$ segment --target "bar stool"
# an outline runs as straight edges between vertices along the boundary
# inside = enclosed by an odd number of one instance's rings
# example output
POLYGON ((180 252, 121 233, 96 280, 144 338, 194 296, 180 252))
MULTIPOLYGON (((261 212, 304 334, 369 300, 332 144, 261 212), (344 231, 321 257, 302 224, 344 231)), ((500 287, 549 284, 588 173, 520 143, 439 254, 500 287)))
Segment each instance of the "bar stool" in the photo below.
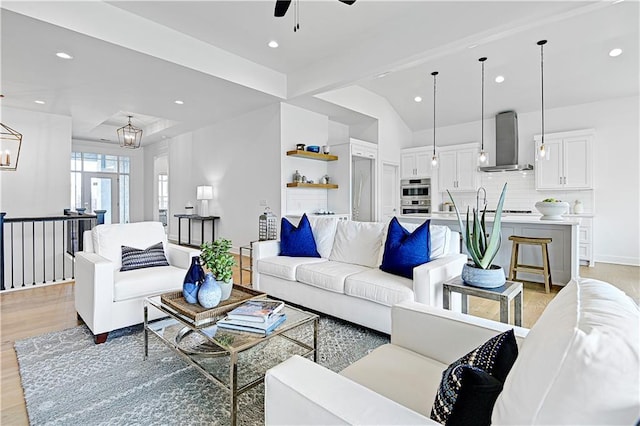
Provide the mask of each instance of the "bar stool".
POLYGON ((516 281, 517 272, 525 272, 543 275, 546 293, 550 293, 550 289, 552 282, 551 272, 547 245, 552 242, 552 238, 542 238, 515 236, 511 235, 509 238, 513 243, 511 261, 509 275, 509 280, 516 281), (522 264, 518 263, 519 244, 534 245, 540 246, 542 250, 542 266, 522 264))

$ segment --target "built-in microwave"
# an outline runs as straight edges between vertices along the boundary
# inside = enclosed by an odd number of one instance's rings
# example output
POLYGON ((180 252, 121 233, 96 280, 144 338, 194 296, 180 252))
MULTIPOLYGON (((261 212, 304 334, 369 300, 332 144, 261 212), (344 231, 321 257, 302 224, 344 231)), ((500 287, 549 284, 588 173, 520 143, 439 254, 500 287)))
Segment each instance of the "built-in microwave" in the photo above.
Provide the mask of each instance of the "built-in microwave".
POLYGON ((423 178, 421 179, 405 179, 401 180, 401 195, 404 199, 404 197, 431 197, 431 184, 429 178, 423 178))

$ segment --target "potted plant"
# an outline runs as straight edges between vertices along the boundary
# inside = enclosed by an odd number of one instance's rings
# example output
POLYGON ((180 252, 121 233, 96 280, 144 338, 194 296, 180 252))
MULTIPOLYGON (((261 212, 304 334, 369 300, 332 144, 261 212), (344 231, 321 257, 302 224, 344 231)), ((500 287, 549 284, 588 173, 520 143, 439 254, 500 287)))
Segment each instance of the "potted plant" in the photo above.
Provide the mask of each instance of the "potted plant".
POLYGON ((447 191, 456 212, 464 244, 473 262, 465 264, 462 271, 462 280, 467 284, 484 288, 494 288, 501 287, 505 282, 505 275, 502 267, 498 265, 491 265, 499 250, 501 242, 501 222, 502 210, 506 193, 507 184, 505 183, 497 205, 491 234, 487 234, 487 227, 485 222, 486 210, 486 204, 481 215, 477 208, 473 210, 471 219, 467 207, 466 226, 464 226, 457 206, 451 194, 447 191))
POLYGON ((231 240, 220 238, 211 243, 207 241, 201 245, 201 258, 207 270, 212 273, 214 278, 218 283, 222 290, 222 295, 221 300, 225 300, 229 298, 233 286, 232 277, 232 269, 236 264, 235 258, 230 252, 231 244, 231 240))

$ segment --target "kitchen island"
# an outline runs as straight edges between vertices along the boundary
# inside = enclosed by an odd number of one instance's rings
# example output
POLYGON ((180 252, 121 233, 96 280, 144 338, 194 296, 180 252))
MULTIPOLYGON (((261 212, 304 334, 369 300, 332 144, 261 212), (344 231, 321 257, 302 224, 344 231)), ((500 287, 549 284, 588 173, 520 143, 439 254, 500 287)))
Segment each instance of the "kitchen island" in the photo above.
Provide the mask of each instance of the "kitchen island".
MULTIPOLYGON (((506 275, 508 275, 511 257, 512 244, 507 237, 514 235, 529 237, 552 237, 552 242, 549 246, 549 254, 553 285, 554 284, 563 286, 571 280, 579 277, 579 234, 580 218, 564 218, 560 220, 541 220, 539 214, 502 214, 502 243, 494 263, 503 267, 506 275)), ((445 225, 456 232, 461 230, 455 213, 437 213, 432 215, 422 216, 408 215, 399 217, 400 222, 413 223, 421 223, 428 219, 435 225, 445 225)), ((521 262, 534 265, 542 265, 541 251, 538 247, 521 245, 520 250, 521 262)), ((517 277, 529 281, 542 282, 542 276, 534 274, 519 273, 517 277)), ((486 219, 488 229, 491 230, 494 216, 487 214, 486 219)), ((466 218, 463 214, 463 223, 466 218)), ((463 246, 462 251, 466 252, 463 246)))

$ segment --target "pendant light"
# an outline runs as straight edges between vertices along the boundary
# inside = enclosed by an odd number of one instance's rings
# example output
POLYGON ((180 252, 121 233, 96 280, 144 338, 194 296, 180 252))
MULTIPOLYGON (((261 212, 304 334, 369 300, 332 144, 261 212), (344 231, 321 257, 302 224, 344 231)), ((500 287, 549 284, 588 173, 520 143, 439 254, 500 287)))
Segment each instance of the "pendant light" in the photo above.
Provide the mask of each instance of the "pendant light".
POLYGON ((484 64, 487 59, 486 57, 482 57, 477 60, 481 63, 482 74, 481 83, 481 149, 479 153, 478 159, 479 165, 486 165, 488 161, 488 155, 484 149, 484 85, 485 75, 484 68, 485 64, 484 64))
POLYGON ((117 133, 121 148, 122 147, 134 149, 140 147, 141 140, 143 131, 141 129, 137 128, 131 124, 131 120, 132 116, 128 116, 128 124, 122 127, 117 129, 117 133))
POLYGON ((16 171, 21 148, 22 138, 23 138, 22 134, 16 131, 10 127, 0 122, 0 170, 16 171))
POLYGON ((536 160, 549 160, 549 151, 545 145, 544 134, 545 130, 544 123, 544 65, 543 48, 547 41, 548 40, 541 40, 536 43, 540 46, 540 58, 541 80, 541 143, 539 147, 536 151, 536 160))
POLYGON ((432 168, 438 168, 438 158, 436 154, 436 96, 436 77, 439 73, 437 71, 430 73, 433 77, 433 155, 431 161, 432 168))

